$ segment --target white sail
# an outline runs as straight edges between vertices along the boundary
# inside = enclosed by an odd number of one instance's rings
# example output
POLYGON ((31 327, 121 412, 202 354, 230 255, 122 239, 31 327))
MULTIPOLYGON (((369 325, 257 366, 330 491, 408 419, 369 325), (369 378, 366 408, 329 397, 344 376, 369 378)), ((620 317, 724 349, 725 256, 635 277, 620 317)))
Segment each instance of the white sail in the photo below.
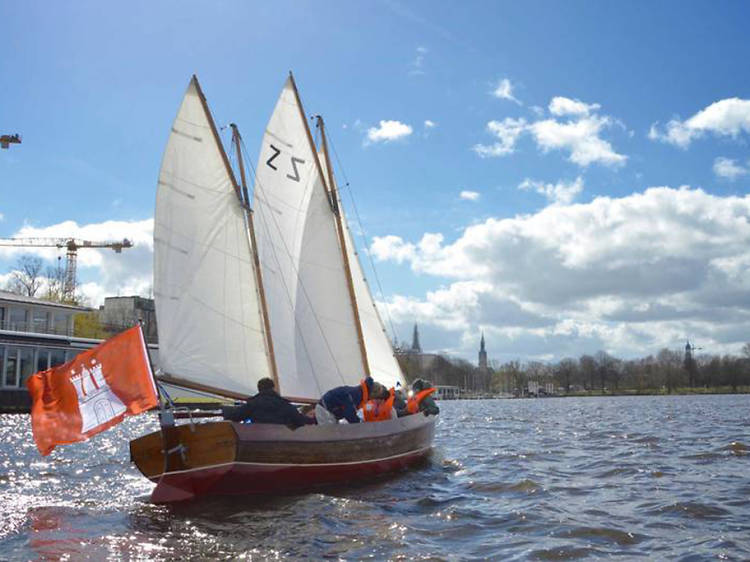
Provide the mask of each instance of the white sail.
MULTIPOLYGON (((373 299, 346 220, 343 206, 339 199, 339 206, 344 224, 344 237, 352 278, 368 363, 371 375, 374 379, 389 388, 394 387, 399 383, 405 388, 406 383, 377 309, 373 299)), ((321 155, 321 164, 323 168, 325 177, 329 177, 326 168, 326 159, 321 155)), ((335 190, 340 195, 337 185, 335 190)))
POLYGON ((257 379, 271 376, 249 237, 245 216, 236 192, 235 181, 229 169, 196 80, 192 78, 172 128, 163 159, 158 184, 154 231, 154 288, 158 326, 160 367, 166 374, 195 383, 245 394, 255 394, 257 379))
POLYGON ((288 397, 317 398, 330 388, 343 384, 356 384, 364 374, 364 362, 358 341, 353 308, 349 293, 335 219, 307 132, 291 76, 286 82, 267 127, 260 151, 254 189, 255 228, 281 392, 288 397))

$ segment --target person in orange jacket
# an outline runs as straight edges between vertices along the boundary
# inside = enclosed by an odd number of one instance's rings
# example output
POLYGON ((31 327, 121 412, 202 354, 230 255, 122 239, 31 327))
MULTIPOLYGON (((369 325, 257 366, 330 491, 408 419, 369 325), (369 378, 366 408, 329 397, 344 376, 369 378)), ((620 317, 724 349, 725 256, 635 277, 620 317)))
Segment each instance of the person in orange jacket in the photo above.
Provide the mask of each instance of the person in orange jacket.
POLYGON ((395 398, 395 388, 391 388, 386 393, 368 400, 363 409, 364 422, 385 421, 397 417, 396 412, 393 407, 395 398))
POLYGON ((412 385, 412 391, 407 402, 407 410, 409 414, 414 414, 418 412, 422 412, 426 415, 435 415, 439 414, 439 408, 431 396, 437 389, 431 386, 431 383, 422 379, 416 379, 412 385))

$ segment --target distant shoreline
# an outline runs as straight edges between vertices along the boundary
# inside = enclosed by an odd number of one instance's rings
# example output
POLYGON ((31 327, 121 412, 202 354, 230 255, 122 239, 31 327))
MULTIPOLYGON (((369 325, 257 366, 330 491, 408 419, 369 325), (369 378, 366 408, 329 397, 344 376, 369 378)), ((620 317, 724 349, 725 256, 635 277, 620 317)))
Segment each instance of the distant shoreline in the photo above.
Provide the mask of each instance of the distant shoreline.
MULTIPOLYGON (((540 398, 555 397, 561 398, 568 397, 586 397, 619 396, 670 396, 693 395, 720 395, 743 394, 750 394, 750 386, 738 386, 736 391, 730 386, 718 386, 720 387, 697 388, 692 388, 682 387, 674 389, 670 393, 665 389, 641 389, 601 390, 577 391, 540 397, 540 398)), ((538 398, 535 396, 525 396, 517 398, 538 398)))

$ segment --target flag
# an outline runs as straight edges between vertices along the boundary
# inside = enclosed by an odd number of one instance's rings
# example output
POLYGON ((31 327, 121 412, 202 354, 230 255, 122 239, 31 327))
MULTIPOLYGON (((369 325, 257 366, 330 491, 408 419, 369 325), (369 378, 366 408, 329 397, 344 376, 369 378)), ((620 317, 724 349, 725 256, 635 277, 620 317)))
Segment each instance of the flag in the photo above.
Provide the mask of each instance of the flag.
POLYGON ((138 414, 157 405, 158 401, 154 380, 141 327, 137 325, 80 354, 67 363, 32 375, 26 383, 32 399, 31 420, 34 439, 41 454, 46 456, 58 445, 82 441, 121 422, 125 416, 138 414))

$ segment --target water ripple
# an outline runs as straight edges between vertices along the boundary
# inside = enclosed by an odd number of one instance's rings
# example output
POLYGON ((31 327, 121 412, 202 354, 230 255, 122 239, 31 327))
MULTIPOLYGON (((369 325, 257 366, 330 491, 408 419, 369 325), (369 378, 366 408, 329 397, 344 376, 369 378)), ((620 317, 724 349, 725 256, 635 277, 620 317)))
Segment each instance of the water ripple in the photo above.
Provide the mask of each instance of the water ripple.
POLYGON ((149 416, 136 417, 88 442, 60 448, 44 459, 34 449, 27 416, 0 416, 0 560, 206 559, 229 560, 565 560, 596 558, 705 560, 709 558, 750 560, 750 486, 748 482, 747 396, 690 396, 443 402, 434 455, 422 467, 395 476, 295 496, 273 497, 208 498, 174 506, 153 506, 147 502, 152 486, 128 461, 127 440, 157 427, 149 416))

